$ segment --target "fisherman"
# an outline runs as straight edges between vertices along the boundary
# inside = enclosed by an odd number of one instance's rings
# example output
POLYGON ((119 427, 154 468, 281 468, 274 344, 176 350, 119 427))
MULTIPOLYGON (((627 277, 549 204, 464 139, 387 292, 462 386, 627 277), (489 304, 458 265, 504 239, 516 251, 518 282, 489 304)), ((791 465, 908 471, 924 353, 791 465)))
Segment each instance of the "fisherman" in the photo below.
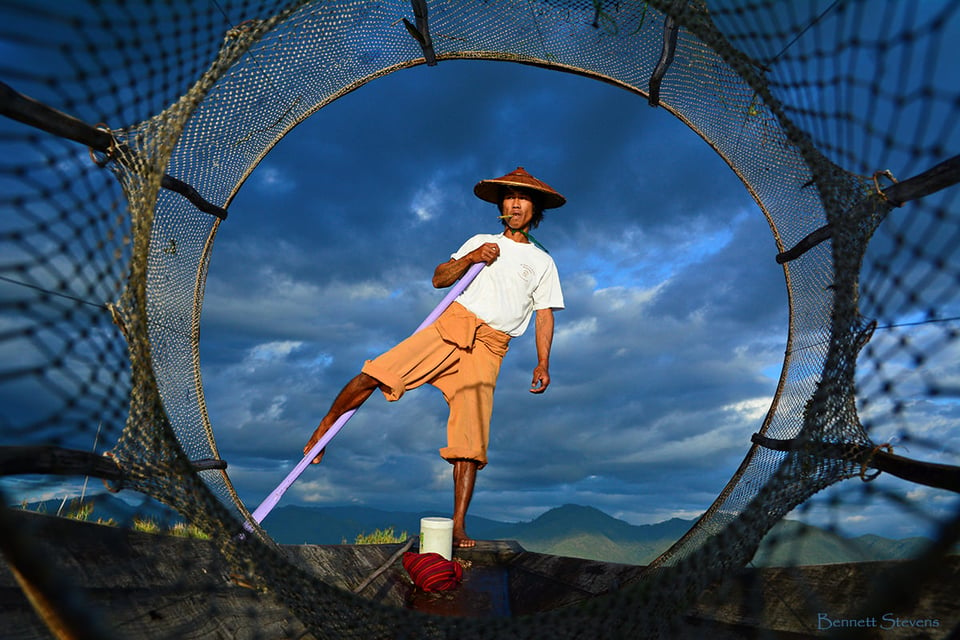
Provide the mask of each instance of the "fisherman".
MULTIPOLYGON (((475 262, 487 264, 464 292, 431 324, 373 360, 366 361, 360 373, 343 387, 303 450, 306 455, 341 415, 360 406, 378 387, 389 402, 398 400, 406 391, 427 383, 439 388, 448 404, 447 446, 439 450, 441 456, 453 465, 454 496, 453 545, 459 548, 473 547, 477 543, 467 535, 465 521, 478 470, 486 466, 494 390, 501 363, 511 339, 524 333, 533 315, 537 360, 529 392, 541 395, 550 385, 549 361, 554 329, 554 310, 564 306, 558 271, 552 258, 529 233, 542 221, 544 209, 561 207, 567 200, 551 187, 520 168, 499 178, 480 181, 473 190, 477 197, 498 206, 504 232, 497 234, 481 234, 470 237, 450 259, 436 266, 432 283, 437 289, 452 286, 475 262)), ((312 462, 319 463, 324 454, 322 450, 312 462)))

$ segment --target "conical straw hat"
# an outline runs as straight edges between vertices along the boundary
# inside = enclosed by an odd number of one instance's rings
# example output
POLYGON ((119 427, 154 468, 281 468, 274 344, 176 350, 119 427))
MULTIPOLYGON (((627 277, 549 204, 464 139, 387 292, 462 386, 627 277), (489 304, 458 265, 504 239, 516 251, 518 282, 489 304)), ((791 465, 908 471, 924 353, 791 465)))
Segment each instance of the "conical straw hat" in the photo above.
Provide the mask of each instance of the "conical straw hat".
POLYGON ((475 195, 481 199, 499 205, 502 186, 518 187, 536 191, 541 195, 543 208, 556 208, 565 204, 566 199, 549 185, 531 175, 521 167, 501 177, 478 182, 474 188, 475 195))

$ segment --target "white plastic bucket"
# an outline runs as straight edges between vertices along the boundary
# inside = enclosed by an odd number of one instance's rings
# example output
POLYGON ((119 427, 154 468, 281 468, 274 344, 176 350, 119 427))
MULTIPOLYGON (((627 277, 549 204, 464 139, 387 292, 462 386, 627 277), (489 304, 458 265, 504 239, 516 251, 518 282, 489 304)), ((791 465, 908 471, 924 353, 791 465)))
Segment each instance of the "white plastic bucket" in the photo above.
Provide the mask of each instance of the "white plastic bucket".
POLYGON ((440 517, 425 517, 420 520, 421 528, 420 553, 436 552, 448 560, 452 559, 453 519, 440 517))

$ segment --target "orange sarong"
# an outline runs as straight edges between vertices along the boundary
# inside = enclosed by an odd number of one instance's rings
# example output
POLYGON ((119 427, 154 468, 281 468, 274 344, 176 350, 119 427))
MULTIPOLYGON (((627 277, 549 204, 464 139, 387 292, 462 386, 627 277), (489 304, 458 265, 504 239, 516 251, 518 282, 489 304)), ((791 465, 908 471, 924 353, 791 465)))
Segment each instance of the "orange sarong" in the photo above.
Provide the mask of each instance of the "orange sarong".
POLYGON ((481 468, 487 464, 487 452, 494 391, 502 360, 508 349, 509 335, 491 328, 459 303, 453 302, 434 323, 411 336, 375 359, 366 361, 362 371, 379 381, 381 390, 388 401, 396 401, 408 390, 430 383, 441 391, 450 409, 447 427, 447 446, 440 449, 440 456, 447 460, 467 459, 477 461, 481 468))

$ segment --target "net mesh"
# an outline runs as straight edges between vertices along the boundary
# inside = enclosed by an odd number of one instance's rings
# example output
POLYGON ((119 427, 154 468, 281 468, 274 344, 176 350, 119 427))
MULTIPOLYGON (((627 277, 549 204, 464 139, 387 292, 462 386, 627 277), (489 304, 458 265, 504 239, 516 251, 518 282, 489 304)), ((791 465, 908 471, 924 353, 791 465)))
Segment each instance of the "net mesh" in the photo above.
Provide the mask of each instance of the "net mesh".
MULTIPOLYGON (((837 481, 869 476, 894 436, 955 465, 957 433, 949 418, 960 389, 956 383, 958 261, 955 148, 960 96, 945 34, 960 20, 957 2, 930 3, 922 12, 911 2, 744 2, 432 1, 427 3, 430 40, 422 47, 401 22, 412 18, 417 2, 219 0, 211 4, 106 1, 68 3, 4 3, 0 44, 16 55, 2 56, 0 74, 16 91, 111 133, 111 144, 95 150, 11 119, 1 123, 0 218, 0 397, 33 399, 14 415, 0 408, 3 446, 50 445, 84 450, 96 432, 123 476, 114 482, 169 505, 210 536, 237 574, 280 600, 317 638, 432 637, 584 637, 664 637, 704 589, 749 562, 762 538, 782 517, 837 481), (334 575, 320 579, 300 569, 258 527, 240 543, 236 535, 249 515, 224 469, 197 463, 220 458, 205 407, 199 360, 199 323, 207 269, 220 220, 165 184, 165 175, 186 184, 224 210, 261 160, 295 125, 339 97, 379 77, 429 58, 515 61, 588 76, 633 91, 681 119, 727 162, 759 204, 781 251, 805 247, 783 260, 791 312, 787 349, 778 390, 738 471, 698 523, 630 586, 566 609, 527 618, 471 620, 430 617, 369 602, 344 591, 334 575), (929 402, 943 406, 943 424, 932 427, 914 420, 929 402), (892 166, 903 181, 939 166, 941 179, 897 182, 882 171, 892 166)), ((912 516, 934 519, 940 533, 931 550, 955 544, 957 512, 939 518, 901 496, 887 496, 912 516)), ((4 528, 7 549, 24 534, 4 528)), ((72 599, 52 608, 70 613, 72 599)))

